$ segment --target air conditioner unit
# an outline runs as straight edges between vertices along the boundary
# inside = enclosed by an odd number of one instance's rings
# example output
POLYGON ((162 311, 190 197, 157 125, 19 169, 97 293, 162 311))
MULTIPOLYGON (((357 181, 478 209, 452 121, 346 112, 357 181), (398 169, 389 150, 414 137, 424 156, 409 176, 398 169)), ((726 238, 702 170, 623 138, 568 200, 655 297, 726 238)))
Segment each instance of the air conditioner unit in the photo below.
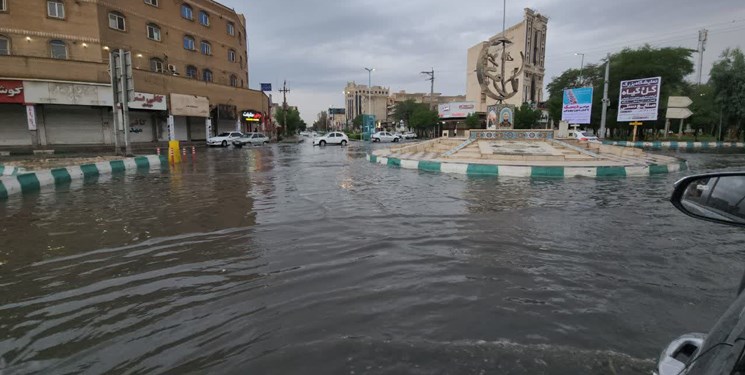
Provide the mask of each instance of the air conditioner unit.
POLYGON ((175 65, 169 64, 168 65, 168 71, 172 73, 177 73, 177 70, 175 65))

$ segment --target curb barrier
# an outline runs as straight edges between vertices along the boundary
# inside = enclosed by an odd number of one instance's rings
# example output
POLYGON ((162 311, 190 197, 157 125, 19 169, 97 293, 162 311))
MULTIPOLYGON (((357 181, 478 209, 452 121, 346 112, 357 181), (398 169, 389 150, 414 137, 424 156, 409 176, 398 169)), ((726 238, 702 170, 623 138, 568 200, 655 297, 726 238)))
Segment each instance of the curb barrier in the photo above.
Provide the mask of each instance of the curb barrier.
POLYGON ((68 185, 74 180, 114 173, 122 173, 127 170, 147 170, 168 167, 167 159, 163 156, 153 155, 144 156, 89 164, 37 171, 29 173, 23 173, 13 176, 0 177, 0 200, 3 200, 14 194, 35 192, 46 186, 63 186, 68 185))
POLYGON ((634 142, 628 141, 603 141, 603 144, 616 146, 642 148, 659 149, 663 149, 667 148, 672 149, 710 149, 733 148, 745 148, 745 142, 682 142, 674 141, 658 142, 660 141, 652 142, 644 142, 638 141, 634 142))
POLYGON ((688 163, 684 160, 667 164, 653 164, 645 166, 606 166, 590 167, 538 166, 505 166, 489 164, 459 163, 453 163, 424 160, 410 160, 373 155, 368 153, 365 158, 372 163, 385 165, 398 168, 418 170, 428 172, 437 172, 459 174, 471 176, 489 176, 535 178, 571 178, 575 177, 598 178, 645 177, 688 170, 688 163))

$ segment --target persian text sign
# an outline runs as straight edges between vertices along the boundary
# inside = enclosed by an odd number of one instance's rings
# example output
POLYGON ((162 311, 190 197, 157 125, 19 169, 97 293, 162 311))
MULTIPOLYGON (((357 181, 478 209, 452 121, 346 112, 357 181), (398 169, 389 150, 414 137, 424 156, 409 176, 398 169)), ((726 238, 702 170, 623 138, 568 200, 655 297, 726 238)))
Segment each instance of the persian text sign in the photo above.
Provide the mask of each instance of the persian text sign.
POLYGON ((591 124, 591 115, 593 91, 592 87, 586 88, 565 89, 563 94, 562 121, 575 124, 591 124))
POLYGON ((646 121, 656 121, 658 117, 659 100, 661 84, 661 77, 653 77, 651 78, 623 81, 621 83, 619 99, 619 106, 617 120, 619 122, 646 121))
POLYGON ((210 117, 209 99, 205 97, 190 95, 172 94, 170 95, 171 103, 170 111, 172 115, 179 116, 201 117, 205 118, 210 117))
POLYGON ((438 107, 438 113, 439 117, 444 119, 455 118, 464 118, 476 112, 476 107, 475 103, 471 102, 450 102, 452 103, 440 104, 438 107))
POLYGON ((0 103, 24 103, 24 87, 22 81, 16 81, 0 80, 0 103))
POLYGON ((152 110, 165 111, 167 110, 167 101, 165 95, 144 93, 136 92, 132 101, 128 103, 129 108, 134 109, 152 110))

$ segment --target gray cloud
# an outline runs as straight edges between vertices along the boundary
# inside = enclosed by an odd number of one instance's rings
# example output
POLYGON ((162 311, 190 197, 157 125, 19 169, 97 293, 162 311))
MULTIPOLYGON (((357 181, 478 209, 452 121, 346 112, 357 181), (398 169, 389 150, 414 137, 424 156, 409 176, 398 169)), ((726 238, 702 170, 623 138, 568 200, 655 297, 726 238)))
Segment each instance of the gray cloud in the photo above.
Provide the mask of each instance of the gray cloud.
MULTIPOLYGON (((275 101, 279 101, 277 89, 286 78, 291 88, 288 101, 299 107, 306 122, 313 122, 317 113, 331 106, 343 106, 341 91, 348 80, 367 84, 368 76, 363 67, 376 67, 372 83, 390 87, 392 91, 427 92, 429 87, 420 72, 434 67, 437 74, 436 91, 452 95, 465 93, 466 49, 501 30, 502 12, 501 5, 490 0, 447 1, 433 0, 221 0, 225 4, 246 15, 248 26, 250 73, 251 88, 258 88, 260 82, 272 82, 275 88, 275 101)), ((695 48, 697 44, 697 29, 708 26, 711 31, 704 62, 705 74, 724 48, 742 46, 740 37, 745 31, 745 4, 740 0, 722 0, 703 2, 696 0, 635 0, 613 1, 581 0, 536 0, 520 1, 508 0, 507 25, 521 21, 524 7, 530 7, 549 17, 546 66, 548 79, 581 64, 574 52, 586 53, 586 63, 598 62, 607 53, 648 43, 654 46, 679 46, 695 48)))

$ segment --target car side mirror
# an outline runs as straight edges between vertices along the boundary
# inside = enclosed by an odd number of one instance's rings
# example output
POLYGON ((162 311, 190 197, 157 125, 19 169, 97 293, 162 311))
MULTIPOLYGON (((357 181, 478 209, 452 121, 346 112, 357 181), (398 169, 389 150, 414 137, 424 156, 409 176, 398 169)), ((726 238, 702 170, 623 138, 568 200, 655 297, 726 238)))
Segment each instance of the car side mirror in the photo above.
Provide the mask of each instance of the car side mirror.
POLYGON ((736 172, 734 173, 721 173, 698 175, 687 177, 676 182, 671 199, 672 204, 681 211, 690 216, 708 221, 737 226, 745 226, 745 173, 736 172))

